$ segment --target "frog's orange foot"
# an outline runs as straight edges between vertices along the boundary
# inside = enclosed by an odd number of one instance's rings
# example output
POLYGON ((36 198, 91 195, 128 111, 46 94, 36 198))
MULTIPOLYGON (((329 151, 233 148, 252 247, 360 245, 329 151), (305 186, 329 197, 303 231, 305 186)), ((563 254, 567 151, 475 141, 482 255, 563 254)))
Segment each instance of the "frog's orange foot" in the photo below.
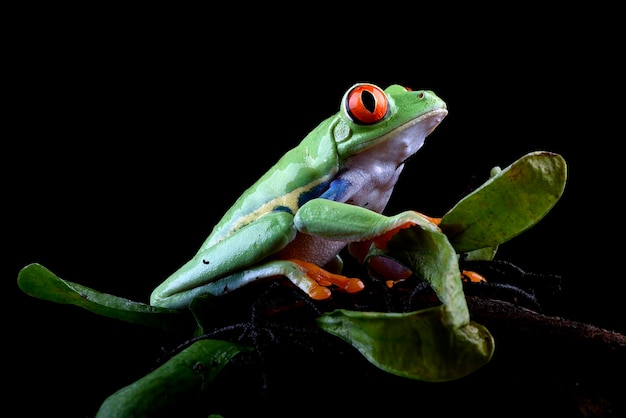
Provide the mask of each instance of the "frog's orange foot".
POLYGON ((363 282, 356 278, 349 278, 342 275, 331 273, 314 264, 300 260, 294 259, 289 260, 300 267, 307 277, 313 280, 308 291, 309 296, 313 299, 318 300, 326 299, 331 296, 331 291, 326 287, 332 285, 336 286, 340 289, 349 293, 355 293, 361 291, 364 287, 363 282))
POLYGON ((462 270, 461 273, 461 277, 463 282, 476 283, 486 283, 487 281, 483 276, 475 272, 467 270, 462 270))

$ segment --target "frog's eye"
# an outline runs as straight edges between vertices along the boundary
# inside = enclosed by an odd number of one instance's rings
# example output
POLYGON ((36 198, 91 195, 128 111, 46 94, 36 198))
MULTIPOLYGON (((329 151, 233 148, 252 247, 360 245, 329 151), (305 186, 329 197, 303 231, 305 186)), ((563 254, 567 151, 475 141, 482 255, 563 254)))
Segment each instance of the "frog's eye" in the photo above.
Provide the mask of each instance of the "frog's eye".
POLYGON ((387 114, 389 107, 389 103, 386 95, 383 90, 376 86, 371 84, 357 84, 347 93, 345 103, 347 113, 355 123, 360 124, 368 125, 376 123, 382 120, 387 114))

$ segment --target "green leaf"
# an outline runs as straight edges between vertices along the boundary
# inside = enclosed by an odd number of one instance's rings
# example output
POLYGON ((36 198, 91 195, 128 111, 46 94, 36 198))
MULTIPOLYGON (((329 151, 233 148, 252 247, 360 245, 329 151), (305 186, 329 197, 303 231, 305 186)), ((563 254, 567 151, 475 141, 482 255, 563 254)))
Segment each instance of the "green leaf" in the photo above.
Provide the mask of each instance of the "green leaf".
POLYGON ((440 232, 421 228, 420 226, 415 225, 411 227, 400 230, 389 242, 386 249, 379 249, 373 246, 368 254, 367 263, 374 257, 387 257, 410 269, 417 276, 428 283, 435 292, 444 306, 442 321, 448 326, 458 327, 467 324, 469 320, 469 315, 463 290, 458 260, 458 256, 445 235, 440 232))
POLYGON ((468 252, 464 254, 466 260, 485 260, 489 261, 494 259, 498 249, 498 247, 485 247, 468 252))
POLYGON ((446 381, 460 378, 480 368, 491 359, 494 349, 493 337, 485 327, 470 320, 461 280, 457 254, 443 233, 422 228, 416 225, 399 231, 389 242, 386 249, 371 248, 367 261, 377 257, 385 257, 411 269, 414 274, 428 282, 442 302, 440 306, 409 313, 360 312, 345 310, 338 310, 324 314, 318 320, 318 324, 322 329, 343 339, 359 350, 371 363, 384 370, 400 376, 427 381, 446 381))
POLYGON ((102 404, 96 416, 109 418, 122 417, 152 417, 179 416, 178 408, 186 403, 198 401, 202 395, 203 403, 209 395, 209 390, 217 375, 230 360, 237 354, 244 351, 250 351, 250 348, 241 345, 220 340, 202 339, 197 341, 171 358, 164 364, 140 379, 109 396, 102 404))
POLYGON ((103 316, 160 329, 171 330, 180 329, 184 321, 188 321, 189 317, 180 311, 152 306, 112 295, 99 292, 85 286, 62 279, 40 264, 34 263, 23 268, 18 274, 18 286, 27 294, 34 297, 63 304, 72 304, 103 316))
POLYGON ((189 305, 189 310, 195 319, 196 323, 196 328, 194 332, 194 336, 201 336, 210 332, 215 328, 214 323, 214 318, 218 318, 223 316, 222 306, 219 302, 219 297, 209 294, 204 294, 194 298, 189 305))
POLYGON ((459 202, 447 213, 443 216, 439 226, 446 235, 457 252, 462 253, 488 247, 494 248, 520 234, 540 221, 552 208, 561 197, 565 187, 567 172, 565 160, 558 154, 542 151, 527 154, 503 170, 494 173, 490 179, 459 202))
POLYGON ((394 313, 360 312, 345 310, 338 310, 324 315, 318 319, 318 323, 324 330, 341 338, 350 343, 372 363, 381 369, 396 375, 418 380, 435 382, 454 380, 470 374, 490 361, 494 350, 494 340, 486 328, 479 324, 472 322, 460 327, 452 327, 444 325, 441 319, 443 315, 443 305, 410 313, 394 313))

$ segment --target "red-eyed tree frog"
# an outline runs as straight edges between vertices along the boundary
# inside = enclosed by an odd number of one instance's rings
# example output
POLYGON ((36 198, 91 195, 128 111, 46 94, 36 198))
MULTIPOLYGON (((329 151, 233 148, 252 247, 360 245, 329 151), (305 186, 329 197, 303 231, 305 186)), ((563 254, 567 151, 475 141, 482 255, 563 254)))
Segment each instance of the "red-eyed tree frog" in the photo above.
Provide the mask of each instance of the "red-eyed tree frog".
POLYGON ((372 242, 382 245, 399 229, 412 225, 437 230, 436 222, 418 212, 406 211, 393 216, 382 215, 406 160, 421 148, 427 136, 437 127, 447 114, 446 103, 429 90, 416 91, 394 84, 384 90, 373 84, 359 83, 350 88, 342 98, 339 111, 319 124, 296 147, 289 151, 255 183, 244 192, 213 229, 194 257, 153 290, 150 300, 151 305, 178 309, 187 307, 194 298, 207 293, 219 296, 259 279, 283 276, 315 300, 329 298, 333 287, 352 293, 365 288, 361 280, 340 275, 341 261, 338 253, 349 243, 350 253, 361 260, 372 242))

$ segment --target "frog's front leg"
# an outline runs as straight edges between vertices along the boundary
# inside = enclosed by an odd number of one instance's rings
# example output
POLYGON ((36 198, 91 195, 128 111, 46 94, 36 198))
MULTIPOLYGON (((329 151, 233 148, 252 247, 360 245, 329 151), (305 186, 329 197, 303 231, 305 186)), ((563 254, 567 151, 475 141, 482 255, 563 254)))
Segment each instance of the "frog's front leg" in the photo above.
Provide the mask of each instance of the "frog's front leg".
MULTIPOLYGON (((361 207, 323 199, 313 199, 301 207, 294 219, 294 223, 299 231, 335 240, 342 240, 350 242, 349 253, 362 263, 367 255, 372 242, 379 248, 386 248, 387 243, 399 230, 415 225, 436 232, 441 232, 438 226, 441 219, 430 217, 415 211, 407 211, 391 216, 386 216, 361 207), (331 229, 328 222, 323 219, 333 219, 331 229)), ((410 270, 392 260, 379 257, 370 259, 370 267, 384 277, 390 279, 386 281, 390 287, 396 282, 404 280, 412 274, 410 270)), ((464 281, 479 282, 486 282, 485 278, 474 272, 466 270, 461 270, 461 277, 464 281)))
POLYGON ((332 240, 351 242, 374 240, 378 246, 384 246, 389 239, 399 230, 413 225, 417 225, 428 230, 439 232, 437 218, 431 218, 414 211, 407 211, 391 216, 386 216, 359 206, 323 199, 314 199, 301 206, 294 218, 294 224, 298 231, 332 240))
MULTIPOLYGON (((372 241, 378 248, 385 248, 389 240, 401 229, 416 225, 428 230, 439 232, 438 224, 440 219, 429 217, 415 211, 407 211, 391 216, 387 216, 361 207, 324 199, 313 199, 301 207, 294 218, 294 223, 298 231, 332 240, 346 241, 350 243, 349 251, 361 264, 368 253, 372 241)), ((407 268, 389 260, 375 258, 370 261, 370 266, 383 275, 392 279, 388 284, 406 279, 412 273, 407 268)))

